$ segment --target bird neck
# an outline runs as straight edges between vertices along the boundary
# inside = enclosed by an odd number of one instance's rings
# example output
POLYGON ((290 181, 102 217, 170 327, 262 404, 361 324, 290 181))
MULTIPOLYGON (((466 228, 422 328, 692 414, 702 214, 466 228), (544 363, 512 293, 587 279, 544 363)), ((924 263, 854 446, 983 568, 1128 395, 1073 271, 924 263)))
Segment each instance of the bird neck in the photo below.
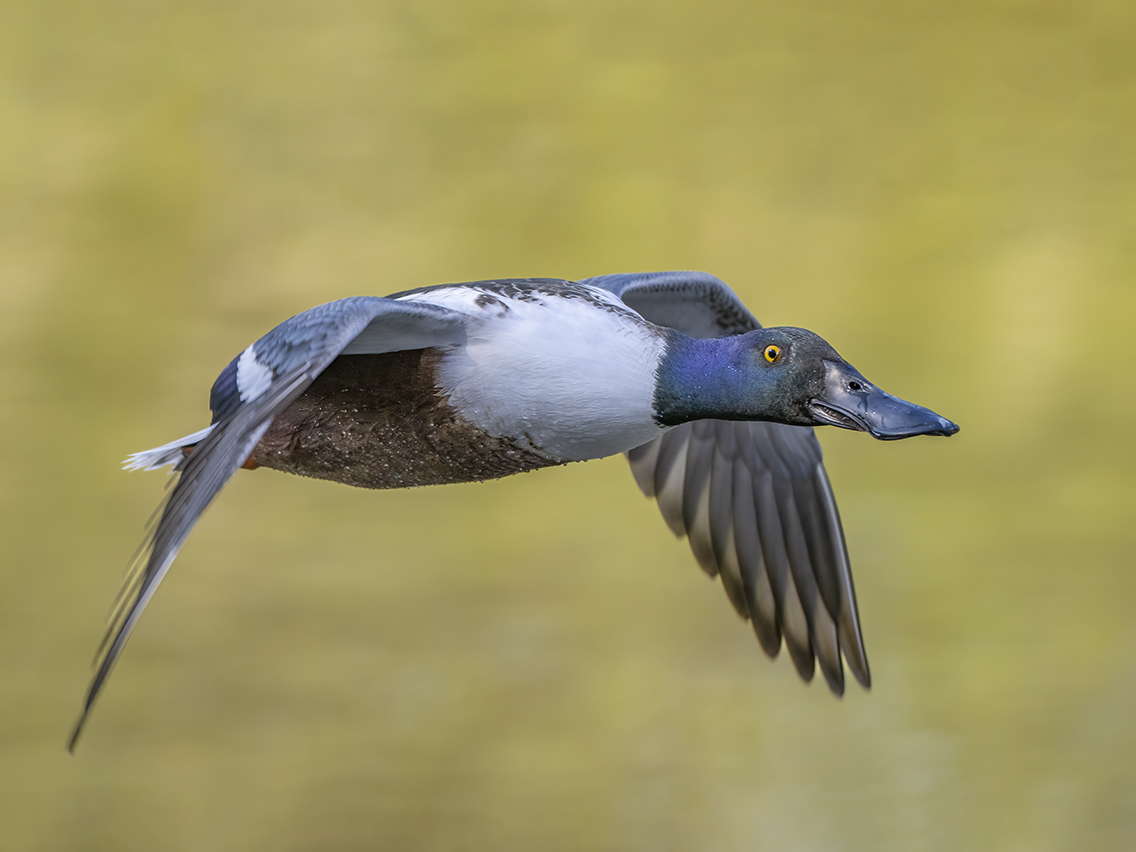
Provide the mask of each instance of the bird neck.
POLYGON ((656 421, 662 426, 673 426, 693 420, 706 419, 746 420, 765 419, 760 416, 772 399, 772 389, 764 379, 763 371, 752 369, 750 347, 744 335, 710 339, 692 338, 673 330, 669 330, 665 353, 658 367, 654 404, 656 421))

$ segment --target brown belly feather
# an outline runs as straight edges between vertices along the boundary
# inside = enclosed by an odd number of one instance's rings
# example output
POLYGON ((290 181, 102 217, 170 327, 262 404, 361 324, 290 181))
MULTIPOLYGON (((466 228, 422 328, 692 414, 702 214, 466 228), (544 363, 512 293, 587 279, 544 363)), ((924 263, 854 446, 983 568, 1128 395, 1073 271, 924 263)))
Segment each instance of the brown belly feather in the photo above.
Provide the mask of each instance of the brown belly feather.
POLYGON ((375 355, 339 356, 296 401, 279 414, 250 457, 257 464, 282 471, 369 488, 392 488, 486 480, 557 464, 507 440, 491 437, 458 416, 437 388, 434 372, 442 355, 436 348, 375 355))

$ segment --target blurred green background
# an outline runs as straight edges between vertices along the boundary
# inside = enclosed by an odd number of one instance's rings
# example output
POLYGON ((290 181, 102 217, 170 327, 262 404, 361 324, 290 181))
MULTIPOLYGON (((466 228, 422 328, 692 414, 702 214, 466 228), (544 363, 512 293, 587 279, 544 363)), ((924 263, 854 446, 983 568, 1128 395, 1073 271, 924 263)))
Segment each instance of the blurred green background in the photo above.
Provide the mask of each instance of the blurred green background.
POLYGON ((1136 657, 1132 325, 1136 317, 1136 5, 1098 0, 646 2, 151 2, 6 3, 0 14, 0 628, 0 846, 7 850, 1127 850, 1136 844, 1136 657), (871 379, 962 424, 959 437, 888 444, 829 429, 822 436, 850 542, 875 688, 838 699, 798 682, 787 659, 770 662, 616 458, 482 484, 376 494, 264 471, 238 475, 196 531, 133 639, 73 758, 63 752, 107 608, 165 477, 119 472, 121 458, 205 426, 209 385, 232 356, 284 317, 333 298, 493 276, 566 276, 675 268, 706 269, 729 281, 765 323, 812 327, 871 379))

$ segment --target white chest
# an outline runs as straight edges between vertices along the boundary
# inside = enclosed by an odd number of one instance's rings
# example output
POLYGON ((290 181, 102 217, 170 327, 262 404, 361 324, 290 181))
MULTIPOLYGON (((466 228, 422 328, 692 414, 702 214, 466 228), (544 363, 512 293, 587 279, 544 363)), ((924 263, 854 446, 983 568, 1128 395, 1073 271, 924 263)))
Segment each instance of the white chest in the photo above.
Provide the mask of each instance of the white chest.
POLYGON ((651 418, 656 369, 664 344, 649 326, 626 313, 627 309, 602 290, 595 293, 617 309, 610 310, 584 299, 529 293, 522 299, 510 299, 500 294, 464 288, 415 294, 411 297, 470 314, 466 343, 447 354, 438 370, 439 383, 457 413, 492 436, 513 439, 518 445, 559 461, 587 460, 615 454, 652 440, 664 431, 651 418))

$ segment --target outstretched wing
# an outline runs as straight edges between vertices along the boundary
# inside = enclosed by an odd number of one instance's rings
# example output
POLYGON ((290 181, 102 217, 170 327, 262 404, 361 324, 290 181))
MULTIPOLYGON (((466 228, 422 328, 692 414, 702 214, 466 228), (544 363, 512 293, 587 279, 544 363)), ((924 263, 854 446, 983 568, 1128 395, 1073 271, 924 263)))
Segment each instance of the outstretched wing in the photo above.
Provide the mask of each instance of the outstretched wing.
MULTIPOLYGON (((701 567, 711 576, 718 576, 739 615, 750 620, 761 647, 772 657, 779 652, 782 636, 801 678, 812 679, 816 658, 832 692, 844 693, 843 655, 856 679, 867 688, 871 678, 859 626, 855 593, 840 519, 813 429, 771 423, 705 420, 684 424, 627 454, 637 482, 646 495, 655 497, 666 521, 676 536, 686 535, 701 567)), ((646 319, 696 337, 720 337, 754 330, 761 325, 722 280, 702 272, 666 272, 602 276, 580 282, 609 290, 646 319)))
POLYGON ((217 379, 210 399, 215 418, 212 427, 180 441, 134 457, 134 465, 154 467, 174 462, 178 476, 151 524, 134 560, 130 576, 113 611, 81 713, 67 745, 72 751, 87 717, 108 676, 141 615, 200 516, 237 469, 241 467, 272 422, 340 354, 375 354, 462 342, 465 334, 463 314, 434 305, 372 297, 355 297, 319 306, 285 321, 236 357, 217 379), (201 438, 189 456, 183 457, 179 448, 201 438))

